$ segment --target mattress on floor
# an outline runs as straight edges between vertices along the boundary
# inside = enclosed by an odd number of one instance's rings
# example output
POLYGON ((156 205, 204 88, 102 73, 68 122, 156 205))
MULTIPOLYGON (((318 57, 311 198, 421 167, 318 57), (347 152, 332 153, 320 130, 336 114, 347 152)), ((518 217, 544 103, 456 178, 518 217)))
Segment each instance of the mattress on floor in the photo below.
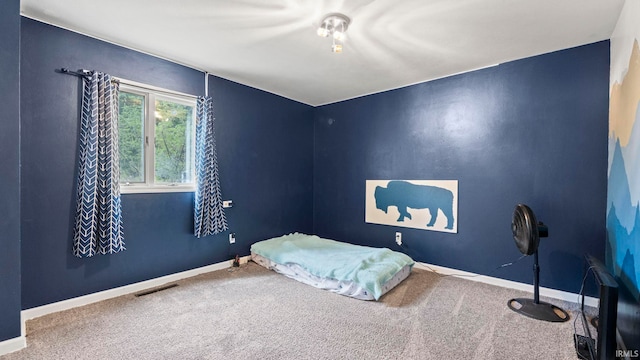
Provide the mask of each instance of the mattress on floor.
POLYGON ((309 285, 359 299, 366 300, 377 300, 384 294, 396 286, 410 274, 414 261, 407 255, 384 248, 377 248, 355 245, 328 239, 324 239, 314 235, 295 233, 258 242, 251 246, 251 256, 255 262, 267 268, 309 285))

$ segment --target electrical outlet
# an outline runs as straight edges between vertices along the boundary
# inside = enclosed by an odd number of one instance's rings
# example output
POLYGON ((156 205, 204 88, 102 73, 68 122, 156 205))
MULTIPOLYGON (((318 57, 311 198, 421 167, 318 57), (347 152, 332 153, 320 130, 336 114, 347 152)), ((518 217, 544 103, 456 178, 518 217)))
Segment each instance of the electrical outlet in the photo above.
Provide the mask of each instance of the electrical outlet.
POLYGON ((402 245, 402 236, 401 232, 396 232, 395 235, 395 240, 398 245, 402 245))
POLYGON ((230 233, 229 236, 229 242, 230 244, 234 244, 235 242, 235 233, 230 233))
POLYGON ((233 201, 231 200, 224 200, 223 203, 223 208, 229 208, 233 207, 233 201))

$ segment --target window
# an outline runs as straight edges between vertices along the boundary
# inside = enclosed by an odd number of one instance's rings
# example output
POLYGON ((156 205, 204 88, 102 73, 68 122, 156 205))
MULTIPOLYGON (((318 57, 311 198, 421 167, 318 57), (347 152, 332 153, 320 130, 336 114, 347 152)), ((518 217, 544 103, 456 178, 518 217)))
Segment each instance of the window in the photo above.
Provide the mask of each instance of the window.
POLYGON ((119 115, 118 124, 120 167, 120 183, 122 193, 143 192, 195 191, 195 125, 196 99, 192 97, 177 95, 121 83, 119 97, 119 115))

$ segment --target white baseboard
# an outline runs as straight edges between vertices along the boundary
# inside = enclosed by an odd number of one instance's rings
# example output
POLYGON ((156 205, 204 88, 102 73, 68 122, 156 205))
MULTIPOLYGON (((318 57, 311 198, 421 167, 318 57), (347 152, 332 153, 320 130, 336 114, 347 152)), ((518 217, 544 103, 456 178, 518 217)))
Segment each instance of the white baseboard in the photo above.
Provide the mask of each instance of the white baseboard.
MULTIPOLYGON (((228 268, 232 266, 233 260, 223 262, 160 277, 136 283, 102 291, 29 309, 21 311, 22 338, 26 336, 26 321, 32 319, 53 313, 66 310, 73 308, 82 306, 120 296, 135 293, 157 287, 173 282, 209 272, 228 268)), ((244 264, 250 259, 250 255, 240 258, 240 263, 244 264)))
POLYGON ((14 338, 0 342, 0 356, 13 352, 18 351, 26 347, 26 338, 23 334, 22 336, 14 338))
MULTIPOLYGON (((469 280, 512 289, 525 291, 533 293, 534 289, 533 285, 482 275, 425 263, 416 262, 416 267, 422 269, 444 275, 457 276, 469 280)), ((569 302, 576 303, 580 303, 580 297, 578 294, 547 288, 539 287, 540 295, 569 302)), ((585 306, 588 306, 597 308, 599 303, 599 299, 593 297, 585 296, 585 306)))

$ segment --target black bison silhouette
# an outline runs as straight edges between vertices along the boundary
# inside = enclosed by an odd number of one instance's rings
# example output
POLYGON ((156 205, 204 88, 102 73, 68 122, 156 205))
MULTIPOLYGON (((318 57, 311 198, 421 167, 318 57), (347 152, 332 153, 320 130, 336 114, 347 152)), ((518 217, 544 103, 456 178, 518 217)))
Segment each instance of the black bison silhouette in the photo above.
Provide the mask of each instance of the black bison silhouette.
POLYGON ((453 193, 447 189, 434 186, 422 185, 418 185, 403 181, 389 181, 386 188, 381 186, 376 187, 374 195, 376 203, 376 208, 381 210, 387 213, 389 206, 396 206, 400 214, 396 222, 403 222, 405 218, 412 219, 411 215, 406 208, 421 209, 428 209, 432 218, 426 226, 431 227, 435 224, 438 214, 438 209, 442 210, 447 219, 447 224, 446 229, 453 229, 454 220, 453 211, 453 193))

